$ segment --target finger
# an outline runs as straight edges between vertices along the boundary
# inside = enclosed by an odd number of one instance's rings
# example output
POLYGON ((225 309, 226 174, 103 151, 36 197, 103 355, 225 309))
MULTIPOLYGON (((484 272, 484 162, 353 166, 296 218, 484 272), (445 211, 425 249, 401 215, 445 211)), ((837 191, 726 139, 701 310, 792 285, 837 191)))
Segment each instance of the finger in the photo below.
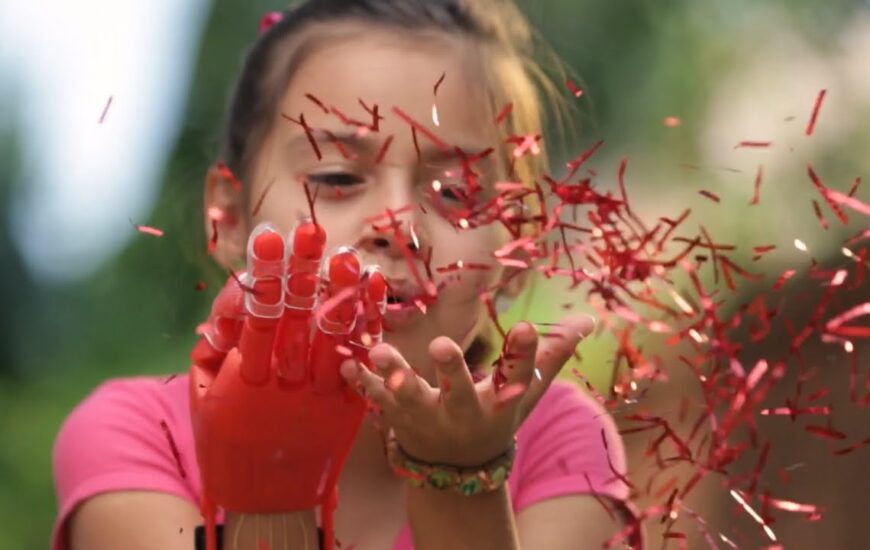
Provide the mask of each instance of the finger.
POLYGON ((546 390, 565 364, 574 353, 579 343, 594 330, 595 322, 593 317, 583 314, 566 317, 558 324, 554 326, 546 336, 542 337, 543 341, 537 350, 535 363, 536 369, 527 397, 531 404, 535 403, 546 390))
POLYGON ((326 285, 321 302, 315 312, 315 326, 310 357, 314 389, 316 393, 328 393, 338 390, 341 386, 340 364, 349 357, 349 345, 355 322, 361 274, 359 258, 355 250, 349 247, 342 247, 328 259, 326 285))
POLYGON ((246 383, 260 385, 268 381, 272 360, 273 345, 278 322, 283 309, 283 295, 286 264, 284 254, 284 240, 271 225, 261 223, 252 233, 248 243, 248 272, 244 281, 249 287, 245 292, 245 310, 246 314, 238 347, 242 357, 240 372, 241 377, 246 383))
POLYGON ((493 373, 493 386, 500 403, 506 403, 523 394, 529 386, 531 380, 534 375, 536 355, 538 344, 538 334, 534 326, 527 322, 520 322, 512 328, 508 334, 504 351, 497 364, 493 373))
POLYGON ((356 360, 350 359, 341 364, 341 374, 351 387, 361 395, 369 399, 377 405, 384 411, 391 411, 395 409, 397 405, 393 394, 386 388, 384 379, 368 369, 356 360))
POLYGON ((467 412, 479 409, 479 403, 470 371, 464 359, 462 349, 451 339, 447 337, 440 337, 433 340, 429 346, 429 352, 436 370, 439 382, 441 399, 448 411, 455 412, 467 412))
POLYGON ((432 391, 428 384, 413 371, 398 351, 388 344, 379 344, 370 351, 369 356, 373 365, 384 381, 384 385, 393 395, 398 406, 410 410, 416 409, 424 403, 427 393, 432 391))
POLYGON ((355 358, 362 363, 370 367, 371 365, 368 355, 369 350, 375 345, 383 341, 383 316, 386 310, 387 298, 387 287, 386 280, 377 266, 367 266, 364 272, 364 280, 362 296, 363 313, 356 326, 354 339, 355 343, 354 352, 355 358))
POLYGON ((276 352, 278 359, 278 372, 282 379, 291 382, 300 382, 306 378, 311 338, 310 323, 314 307, 319 279, 317 272, 323 256, 326 234, 322 227, 310 221, 304 221, 292 232, 287 242, 288 267, 285 291, 284 312, 279 326, 276 352))
POLYGON ((241 331, 244 314, 244 293, 234 277, 230 277, 225 285, 214 299, 209 317, 197 330, 201 337, 191 354, 192 363, 211 370, 217 370, 229 350, 237 346, 241 331))

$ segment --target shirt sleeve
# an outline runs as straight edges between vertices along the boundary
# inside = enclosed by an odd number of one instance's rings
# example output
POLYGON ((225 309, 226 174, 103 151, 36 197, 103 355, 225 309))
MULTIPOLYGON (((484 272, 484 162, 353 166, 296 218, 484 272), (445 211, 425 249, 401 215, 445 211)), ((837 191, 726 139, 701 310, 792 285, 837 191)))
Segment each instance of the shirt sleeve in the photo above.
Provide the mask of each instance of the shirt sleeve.
POLYGON ((629 488, 620 478, 625 472, 626 466, 624 449, 621 438, 611 417, 597 402, 572 383, 558 381, 553 383, 521 429, 518 442, 517 475, 514 507, 518 511, 544 500, 572 494, 583 494, 607 497, 631 517, 632 513, 628 504, 629 488))
POLYGON ((67 520, 76 507, 89 498, 101 493, 124 490, 152 490, 172 494, 196 502, 195 498, 168 444, 167 435, 161 423, 161 403, 149 390, 147 378, 108 381, 95 390, 71 412, 62 425, 54 443, 53 454, 53 471, 59 511, 52 533, 52 550, 68 549, 67 520))

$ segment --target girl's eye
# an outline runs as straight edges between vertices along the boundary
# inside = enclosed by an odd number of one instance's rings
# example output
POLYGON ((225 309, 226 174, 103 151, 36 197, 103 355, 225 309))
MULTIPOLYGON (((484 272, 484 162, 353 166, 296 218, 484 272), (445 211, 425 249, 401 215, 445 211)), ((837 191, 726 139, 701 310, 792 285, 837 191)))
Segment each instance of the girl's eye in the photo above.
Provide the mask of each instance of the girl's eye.
POLYGON ((308 180, 314 183, 319 184, 336 187, 349 187, 361 184, 365 182, 365 179, 350 173, 342 172, 334 172, 330 173, 312 174, 308 176, 308 180))

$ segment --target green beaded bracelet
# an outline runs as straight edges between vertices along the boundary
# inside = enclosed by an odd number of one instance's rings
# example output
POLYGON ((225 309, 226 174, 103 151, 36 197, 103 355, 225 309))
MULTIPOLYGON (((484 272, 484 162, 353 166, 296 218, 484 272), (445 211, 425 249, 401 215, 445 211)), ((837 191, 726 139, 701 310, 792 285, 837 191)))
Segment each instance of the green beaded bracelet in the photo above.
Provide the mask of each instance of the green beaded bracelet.
POLYGON ((391 431, 387 444, 387 453, 389 464, 397 475, 406 479, 411 486, 419 488, 429 488, 450 491, 469 496, 497 490, 507 481, 512 468, 516 452, 516 439, 507 451, 485 464, 478 467, 465 468, 446 465, 432 464, 419 461, 409 456, 402 450, 391 431))

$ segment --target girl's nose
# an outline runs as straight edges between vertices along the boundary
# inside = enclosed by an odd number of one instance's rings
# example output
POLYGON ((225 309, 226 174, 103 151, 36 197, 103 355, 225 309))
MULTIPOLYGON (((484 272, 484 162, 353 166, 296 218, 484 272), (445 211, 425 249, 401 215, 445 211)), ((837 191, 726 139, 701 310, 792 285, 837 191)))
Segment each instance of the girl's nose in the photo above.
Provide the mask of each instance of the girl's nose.
POLYGON ((391 258, 398 258, 406 255, 409 251, 417 257, 427 244, 427 232, 424 228, 424 220, 420 219, 423 215, 417 200, 414 183, 407 174, 390 174, 387 179, 380 181, 379 192, 372 195, 371 215, 361 233, 357 246, 361 250, 373 255, 384 255, 391 258))
POLYGON ((393 259, 401 258, 409 253, 418 259, 424 247, 427 246, 425 234, 420 225, 414 223, 406 212, 396 213, 391 211, 382 213, 380 217, 366 228, 355 246, 372 257, 383 256, 393 259))

